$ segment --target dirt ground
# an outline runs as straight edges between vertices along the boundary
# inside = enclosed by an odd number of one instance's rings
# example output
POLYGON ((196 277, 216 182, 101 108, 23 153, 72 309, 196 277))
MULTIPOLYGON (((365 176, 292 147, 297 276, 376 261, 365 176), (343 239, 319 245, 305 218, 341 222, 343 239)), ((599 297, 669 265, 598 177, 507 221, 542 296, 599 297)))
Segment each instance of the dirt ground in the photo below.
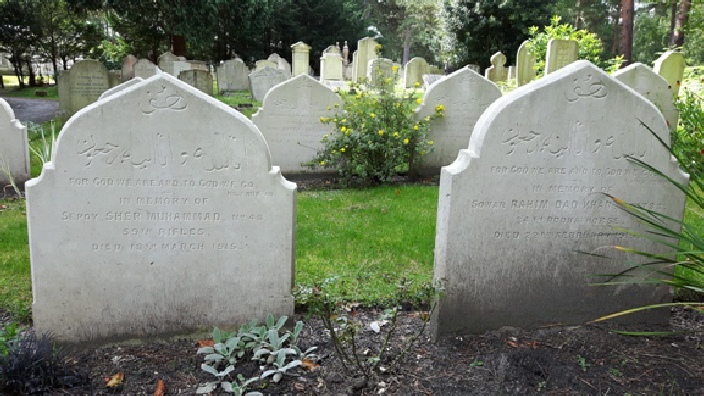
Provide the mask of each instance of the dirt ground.
MULTIPOLYGON (((310 394, 333 395, 345 394, 454 395, 527 395, 538 394, 561 395, 704 395, 704 350, 701 345, 704 334, 704 314, 693 310, 673 310, 669 328, 675 331, 687 328, 697 332, 667 337, 633 337, 617 335, 604 327, 592 326, 555 327, 529 331, 508 328, 479 335, 445 338, 434 344, 425 335, 394 367, 389 360, 397 358, 400 342, 420 330, 422 322, 416 312, 404 312, 396 335, 392 339, 387 360, 382 359, 380 365, 385 371, 376 371, 367 381, 345 369, 337 358, 330 337, 319 320, 307 319, 299 343, 302 348, 317 346, 317 367, 312 370, 297 368, 289 372, 278 384, 268 381, 258 381, 250 385, 249 390, 270 394, 310 394)), ((72 360, 90 379, 90 384, 64 390, 65 394, 153 394, 158 380, 163 380, 167 394, 194 394, 198 385, 214 379, 199 368, 204 357, 196 355, 196 340, 177 341, 103 347, 74 354, 72 360), (116 389, 107 388, 104 378, 118 372, 124 373, 124 384, 116 389)), ((375 333, 369 325, 380 313, 373 310, 363 310, 356 317, 364 323, 358 344, 360 352, 379 344, 385 332, 375 333)), ((236 372, 248 377, 255 376, 258 369, 252 362, 239 365, 236 372)))

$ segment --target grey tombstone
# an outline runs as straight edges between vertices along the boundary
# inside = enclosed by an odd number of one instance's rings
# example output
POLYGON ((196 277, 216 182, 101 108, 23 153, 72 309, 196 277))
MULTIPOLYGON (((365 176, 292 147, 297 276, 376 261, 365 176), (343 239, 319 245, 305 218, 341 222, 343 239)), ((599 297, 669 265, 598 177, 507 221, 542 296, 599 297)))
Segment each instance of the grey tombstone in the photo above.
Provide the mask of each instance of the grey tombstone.
POLYGON ((379 78, 389 78, 393 77, 394 73, 393 68, 394 64, 392 60, 384 58, 375 58, 370 60, 368 64, 367 75, 368 80, 373 84, 377 84, 379 78))
POLYGON ((417 83, 420 85, 423 81, 423 75, 428 74, 430 68, 427 62, 422 58, 417 57, 408 61, 404 69, 404 85, 406 88, 413 87, 417 83))
POLYGON ((425 89, 428 89, 431 85, 445 77, 447 77, 445 75, 435 74, 426 74, 422 76, 423 80, 423 85, 425 89))
POLYGON ((519 48, 517 54, 516 76, 517 82, 517 86, 522 86, 534 80, 536 75, 535 68, 535 56, 528 48, 528 41, 524 41, 519 48))
MULTIPOLYGON (((665 301, 672 297, 667 287, 656 285, 623 285, 619 287, 592 287, 596 274, 615 274, 639 262, 637 258, 626 256, 608 246, 620 245, 658 254, 672 251, 662 245, 629 235, 617 228, 636 229, 639 223, 615 206, 606 194, 661 212, 676 219, 682 219, 685 196, 665 180, 629 161, 627 155, 643 160, 679 182, 687 184, 687 177, 660 144, 638 120, 644 121, 665 143, 670 139, 663 116, 652 103, 587 61, 577 61, 528 85, 516 89, 493 103, 478 120, 466 149, 461 150, 456 161, 442 169, 440 185, 435 251, 435 279, 444 283, 444 293, 432 317, 431 328, 435 337, 458 332, 479 333, 504 326, 535 328, 551 324, 580 324, 620 310, 665 301), (583 252, 612 256, 610 261, 583 252)), ((642 315, 626 316, 625 320, 666 324, 670 313, 650 311, 642 315)))
POLYGON ((110 88, 110 80, 108 71, 103 64, 96 60, 81 60, 72 66, 70 73, 68 75, 68 102, 67 111, 72 114, 92 103, 96 101, 104 91, 110 88))
POLYGON ((485 70, 485 78, 493 82, 505 82, 508 76, 508 72, 505 66, 506 60, 506 56, 500 52, 496 52, 498 53, 493 54, 490 60, 492 66, 485 70))
POLYGON ((653 70, 667 81, 674 97, 678 96, 683 77, 684 71, 686 66, 683 53, 670 50, 667 51, 656 60, 654 64, 653 70))
POLYGON ((254 99, 259 101, 263 101, 265 95, 271 88, 286 80, 284 73, 280 70, 267 67, 263 69, 253 71, 249 76, 250 86, 250 90, 254 99))
POLYGON ((157 73, 157 66, 153 64, 150 60, 143 58, 138 60, 134 67, 134 76, 139 77, 143 79, 147 79, 153 76, 157 73))
POLYGON ((93 104, 71 119, 62 130, 52 162, 45 165, 41 176, 27 182, 28 225, 32 272, 33 324, 38 332, 52 332, 60 341, 84 342, 190 333, 218 326, 234 326, 271 315, 293 315, 294 301, 291 292, 294 278, 295 214, 295 184, 285 180, 277 167, 272 166, 266 142, 255 126, 244 115, 163 72, 93 104))
POLYGON ((123 61, 121 71, 121 81, 124 82, 134 78, 135 74, 134 67, 138 61, 138 60, 134 55, 128 54, 123 61))
POLYGON ((469 64, 465 66, 471 70, 475 71, 476 73, 480 73, 480 69, 481 69, 480 65, 474 64, 469 64))
POLYGON ((217 78, 218 90, 221 95, 236 91, 248 89, 249 85, 248 76, 249 74, 249 70, 241 58, 225 60, 217 69, 217 78))
POLYGON ((57 78, 58 93, 59 99, 59 108, 62 112, 69 113, 71 105, 70 100, 70 70, 62 70, 57 78))
POLYGON ((545 73, 546 75, 555 71, 577 60, 578 59, 579 43, 574 40, 549 40, 547 47, 546 58, 545 73))
POLYGON ((613 73, 612 77, 622 82, 649 100, 661 110, 671 132, 676 131, 678 122, 678 111, 674 104, 670 87, 667 81, 648 67, 640 63, 636 63, 628 66, 613 73))
POLYGON ((0 97, 0 188, 4 188, 13 182, 19 187, 30 178, 30 167, 29 146, 26 128, 16 119, 13 111, 5 100, 0 97))
POLYGON ((495 84, 472 70, 465 67, 443 78, 429 87, 425 92, 422 104, 417 111, 417 117, 422 118, 434 114, 436 106, 441 105, 445 107, 445 116, 431 121, 428 139, 434 142, 434 150, 421 158, 415 166, 415 173, 430 175, 438 175, 441 167, 452 163, 460 150, 466 148, 475 124, 481 115, 489 106, 501 96, 501 92, 495 84))
POLYGON ((196 88, 202 92, 208 95, 213 96, 213 79, 212 75, 209 71, 203 70, 197 70, 193 69, 189 70, 181 71, 178 76, 179 80, 186 82, 187 84, 196 88))
POLYGON ((341 55, 336 52, 329 52, 324 54, 320 59, 320 81, 339 81, 343 80, 343 64, 342 60, 341 55))
POLYGON ((269 146, 273 163, 280 167, 283 173, 304 173, 311 172, 311 168, 301 165, 315 158, 319 149, 323 148, 321 141, 324 135, 331 133, 335 127, 321 123, 320 117, 330 117, 334 115, 336 106, 341 105, 341 98, 335 93, 321 83, 306 75, 300 75, 283 82, 270 89, 264 98, 262 107, 252 116, 252 120, 262 133, 269 146))
POLYGON ((158 57, 157 64, 159 69, 173 76, 177 76, 177 74, 174 74, 174 63, 177 58, 174 54, 170 52, 166 52, 158 57))

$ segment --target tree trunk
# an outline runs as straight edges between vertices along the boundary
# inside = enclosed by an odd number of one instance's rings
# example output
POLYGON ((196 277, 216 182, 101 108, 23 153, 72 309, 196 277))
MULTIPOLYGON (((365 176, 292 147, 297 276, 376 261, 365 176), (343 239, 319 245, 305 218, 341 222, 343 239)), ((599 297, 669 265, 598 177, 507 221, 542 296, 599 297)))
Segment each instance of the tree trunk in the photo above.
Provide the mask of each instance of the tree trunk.
POLYGON ((685 37, 684 29, 688 22, 689 12, 691 8, 691 0, 683 0, 680 4, 679 11, 677 14, 675 28, 673 34, 673 46, 676 48, 680 48, 684 45, 684 41, 685 37))
POLYGON ((620 0, 617 4, 615 13, 613 15, 613 22, 614 20, 612 39, 612 45, 611 54, 619 54, 619 34, 620 28, 619 19, 621 12, 621 4, 620 0))
POLYGON ((27 55, 26 59, 26 63, 28 70, 29 82, 29 86, 32 87, 37 87, 36 76, 32 67, 32 57, 31 55, 27 55))
POLYGON ((405 30, 403 46, 402 65, 404 65, 405 66, 409 60, 410 46, 411 46, 412 38, 412 32, 410 28, 409 28, 405 30))
POLYGON ((678 0, 672 0, 671 9, 671 15, 670 28, 668 34, 668 43, 670 48, 674 47, 674 34, 676 23, 676 17, 678 5, 678 0))
POLYGON ((633 36, 634 6, 634 0, 622 0, 622 28, 620 52, 624 59, 623 65, 625 66, 631 63, 632 59, 633 36))

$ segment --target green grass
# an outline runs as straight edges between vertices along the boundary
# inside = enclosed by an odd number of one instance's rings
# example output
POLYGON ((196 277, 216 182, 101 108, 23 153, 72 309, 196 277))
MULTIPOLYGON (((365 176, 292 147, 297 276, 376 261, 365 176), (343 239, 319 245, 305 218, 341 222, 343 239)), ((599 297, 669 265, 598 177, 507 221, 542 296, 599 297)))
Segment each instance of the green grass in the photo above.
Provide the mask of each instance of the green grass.
MULTIPOLYGON (((58 89, 56 85, 39 87, 29 87, 22 89, 19 88, 18 80, 16 76, 10 76, 4 75, 2 76, 5 89, 0 89, 0 93, 3 96, 42 99, 58 100, 58 89), (43 91, 47 92, 47 97, 40 97, 36 96, 36 91, 43 91)), ((52 83, 53 79, 51 79, 52 83)))
MULTIPOLYGON (((262 102, 252 99, 251 94, 247 91, 236 91, 238 92, 231 93, 230 96, 222 96, 217 94, 213 97, 221 101, 226 104, 231 106, 236 109, 249 118, 262 106, 262 102), (252 104, 252 108, 238 108, 238 104, 252 104)), ((216 89, 214 92, 218 92, 216 89)))
POLYGON ((0 310, 8 311, 18 320, 24 322, 28 320, 31 303, 31 282, 28 237, 26 225, 25 200, 0 200, 0 310))
MULTIPOLYGON (((684 222, 697 230, 699 235, 704 235, 704 209, 696 205, 690 199, 686 203, 684 215, 684 222)), ((695 271, 689 270, 682 268, 678 268, 675 272, 678 275, 700 282, 704 283, 704 275, 696 273, 695 271)), ((704 193, 691 183, 690 186, 696 190, 696 194, 700 196, 704 193)), ((697 248, 696 247, 691 245, 686 248, 693 250, 697 248)))

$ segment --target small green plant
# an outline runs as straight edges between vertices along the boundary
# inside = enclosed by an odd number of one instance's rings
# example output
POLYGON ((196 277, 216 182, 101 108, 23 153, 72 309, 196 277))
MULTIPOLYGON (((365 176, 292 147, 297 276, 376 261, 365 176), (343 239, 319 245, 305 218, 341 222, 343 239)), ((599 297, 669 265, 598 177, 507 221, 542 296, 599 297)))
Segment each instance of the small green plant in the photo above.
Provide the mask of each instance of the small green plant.
POLYGON ((16 322, 11 322, 3 325, 0 331, 0 357, 9 355, 8 354, 11 346, 16 340, 19 335, 20 328, 16 322))
POLYGON ((312 351, 316 348, 310 348, 302 353, 296 344, 303 326, 302 322, 298 321, 292 331, 288 330, 280 334, 288 318, 283 315, 277 322, 270 313, 265 324, 259 325, 256 320, 242 326, 238 331, 230 333, 224 332, 216 327, 213 331, 213 346, 199 348, 196 354, 205 354, 205 362, 201 366, 202 370, 213 375, 217 379, 197 388, 197 394, 210 393, 221 387, 224 391, 237 394, 243 394, 249 384, 263 378, 271 376, 274 382, 279 382, 284 374, 290 369, 301 365, 301 358, 312 357, 312 351), (229 380, 238 362, 244 359, 256 360, 261 363, 262 371, 261 376, 245 379, 240 373, 234 381, 229 380))
POLYGON ((677 156, 681 159, 681 163, 684 169, 692 176, 704 176, 704 101, 701 96, 689 90, 684 90, 683 94, 676 102, 676 106, 679 112, 679 125, 672 137, 672 147, 677 156))
POLYGON ((484 361, 477 359, 476 359, 471 363, 470 362, 469 367, 480 367, 484 365, 484 361))
POLYGON ((29 121, 27 128, 30 139, 39 138, 41 143, 40 147, 36 149, 30 145, 30 150, 42 161, 42 165, 51 161, 53 157, 53 153, 56 141, 55 132, 55 126, 54 121, 51 121, 51 141, 47 140, 44 129, 41 124, 34 124, 29 121))
POLYGON ((608 368, 608 373, 616 377, 620 377, 623 376, 623 372, 620 370, 616 368, 608 368))
MULTIPOLYGON (((11 187, 17 197, 22 197, 22 193, 15 181, 14 177, 10 171, 8 162, 3 155, 0 155, 0 173, 5 175, 9 183, 9 187, 11 187)), ((4 190, 3 193, 4 196, 4 190)))
POLYGON ((320 121, 325 124, 333 124, 335 129, 321 140, 324 146, 318 153, 317 157, 306 165, 313 167, 332 168, 338 170, 343 184, 373 185, 391 182, 398 173, 407 172, 416 160, 433 150, 433 142, 427 139, 430 120, 444 115, 444 106, 438 104, 434 114, 421 119, 415 117, 415 110, 422 101, 416 88, 408 91, 397 88, 398 79, 397 66, 393 66, 392 73, 385 75, 381 70, 377 70, 373 82, 365 81, 359 84, 352 84, 350 92, 344 96, 343 106, 331 117, 321 117, 320 121))
POLYGON ((327 280, 313 287, 312 292, 307 298, 309 312, 320 319, 330 335, 337 357, 345 368, 354 375, 368 379, 374 370, 391 371, 424 332, 434 306, 434 302, 440 291, 432 285, 426 284, 416 287, 404 278, 397 283, 397 293, 389 299, 389 308, 385 309, 378 319, 370 322, 367 329, 364 322, 357 316, 358 304, 353 301, 348 301, 331 296, 326 290, 335 279, 327 280), (429 307, 429 311, 421 311, 420 319, 424 322, 419 331, 406 339, 398 350, 391 352, 390 341, 397 330, 399 314, 403 305, 415 308, 429 307), (375 347, 361 348, 356 337, 363 331, 372 331, 379 334, 375 347), (390 358, 391 353, 394 357, 390 358))
POLYGON ((582 371, 586 372, 588 367, 592 365, 588 363, 587 363, 585 358, 580 355, 578 355, 578 363, 582 371))

